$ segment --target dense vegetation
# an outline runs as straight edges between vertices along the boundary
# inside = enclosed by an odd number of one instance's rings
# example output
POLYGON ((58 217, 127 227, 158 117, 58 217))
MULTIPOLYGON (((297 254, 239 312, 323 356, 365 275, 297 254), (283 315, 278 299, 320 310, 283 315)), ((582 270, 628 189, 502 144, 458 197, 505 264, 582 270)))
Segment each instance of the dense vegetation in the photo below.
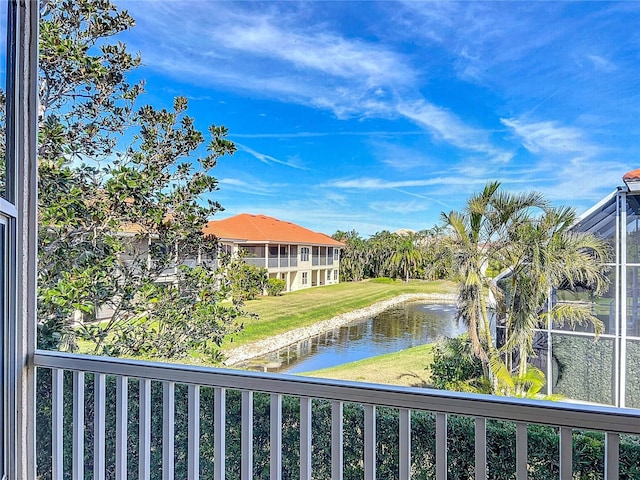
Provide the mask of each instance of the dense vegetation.
MULTIPOLYGON (((534 480, 558 479, 559 435, 557 429, 539 425, 528 426, 528 478, 534 480)), ((506 480, 515 478, 515 423, 490 420, 487 424, 487 460, 489 467, 488 480, 506 480)), ((474 477, 474 424, 472 418, 452 416, 448 420, 448 478, 464 480, 474 477)), ((411 415, 412 435, 412 479, 435 479, 435 416, 431 413, 416 411, 411 415)), ((398 479, 399 417, 396 409, 377 408, 377 478, 398 479)), ((331 401, 314 400, 312 423, 312 464, 314 479, 331 479, 331 401)), ((348 403, 344 405, 344 479, 362 479, 364 451, 364 414, 362 406, 348 403)), ((586 480, 600 477, 597 472, 604 472, 604 433, 581 431, 573 431, 573 478, 586 480)), ((282 408, 282 428, 283 452, 282 479, 299 478, 299 399, 284 396, 282 408)), ((252 479, 269 479, 270 432, 269 428, 270 398, 269 394, 254 394, 254 465, 252 479)), ((226 478, 239 480, 241 453, 241 396, 239 391, 226 391, 226 478)), ((214 393, 212 388, 201 388, 200 421, 200 479, 214 478, 213 411, 214 393)), ((179 383, 176 387, 176 459, 176 478, 187 478, 187 386, 179 383)), ((128 474, 130 478, 138 478, 138 381, 129 381, 128 452, 128 474)), ((620 440, 620 479, 635 480, 640 474, 640 441, 636 437, 622 436, 620 440)), ((152 418, 151 455, 152 479, 162 479, 162 409, 158 408, 152 418)), ((51 440, 50 435, 38 435, 38 478, 51 478, 50 466, 51 440)), ((107 406, 107 432, 115 432, 115 391, 113 379, 109 379, 107 406)), ((106 478, 114 478, 115 437, 110 434, 107 438, 106 478)), ((49 372, 41 373, 41 402, 49 405, 51 392, 47 388, 49 372)), ((85 473, 90 477, 93 469, 93 443, 88 441, 85 453, 85 473)), ((162 400, 162 384, 155 381, 152 385, 152 405, 160 405, 162 400)), ((66 401, 71 402, 71 374, 64 378, 66 401)), ((50 411, 41 411, 37 424, 44 427, 50 420, 50 411)), ((71 459, 71 437, 66 437, 64 454, 66 463, 71 459)), ((88 399, 92 397, 92 378, 87 378, 88 399)), ((93 403, 87 403, 86 416, 92 419, 93 403)), ((92 423, 88 423, 86 436, 92 439, 92 423)), ((66 435, 71 435, 72 428, 65 428, 66 435)))
POLYGON ((340 266, 340 281, 359 281, 364 279, 384 277, 399 278, 407 281, 411 279, 423 279, 427 280, 450 279, 453 272, 451 255, 445 240, 447 236, 443 229, 438 226, 417 232, 407 231, 396 233, 385 231, 379 232, 366 239, 362 238, 355 229, 348 232, 338 231, 332 237, 346 244, 346 248, 341 251, 340 266))

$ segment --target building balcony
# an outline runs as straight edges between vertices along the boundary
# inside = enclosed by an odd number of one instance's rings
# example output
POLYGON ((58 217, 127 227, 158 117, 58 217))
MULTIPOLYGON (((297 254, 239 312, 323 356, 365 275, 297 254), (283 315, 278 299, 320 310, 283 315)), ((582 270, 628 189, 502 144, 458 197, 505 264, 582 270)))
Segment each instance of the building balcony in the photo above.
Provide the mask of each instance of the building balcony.
POLYGON ((421 478, 518 478, 606 478, 632 478, 640 455, 640 410, 458 393, 416 388, 377 385, 183 365, 37 351, 33 357, 38 377, 37 411, 38 473, 41 478, 163 478, 266 479, 421 478), (587 461, 584 438, 601 446, 597 462, 587 461))

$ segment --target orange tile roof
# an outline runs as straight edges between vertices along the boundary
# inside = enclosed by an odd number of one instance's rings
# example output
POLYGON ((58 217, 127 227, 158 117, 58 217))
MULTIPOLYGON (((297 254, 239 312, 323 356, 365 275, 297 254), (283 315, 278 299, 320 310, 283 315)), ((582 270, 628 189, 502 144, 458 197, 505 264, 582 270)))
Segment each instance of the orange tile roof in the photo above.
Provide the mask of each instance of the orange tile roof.
POLYGON ((639 181, 640 179, 640 169, 637 169, 626 173, 623 177, 623 181, 627 182, 628 181, 639 181))
POLYGON ((207 235, 214 235, 220 239, 237 240, 252 242, 287 243, 344 247, 346 245, 325 234, 312 231, 298 225, 260 214, 256 215, 243 213, 223 220, 211 221, 206 224, 202 231, 207 235))

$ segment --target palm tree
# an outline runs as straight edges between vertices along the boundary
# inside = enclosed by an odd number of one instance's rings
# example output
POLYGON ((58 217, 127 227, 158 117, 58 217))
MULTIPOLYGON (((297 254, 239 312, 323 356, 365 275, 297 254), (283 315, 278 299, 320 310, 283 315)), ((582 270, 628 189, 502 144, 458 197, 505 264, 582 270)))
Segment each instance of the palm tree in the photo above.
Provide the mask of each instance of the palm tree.
POLYGON ((415 276, 416 272, 423 260, 422 251, 416 246, 413 235, 407 234, 396 247, 387 260, 386 264, 391 271, 400 272, 404 278, 407 283, 411 275, 415 276))
POLYGON ((497 302, 502 298, 502 292, 487 274, 487 267, 492 261, 505 262, 502 252, 511 231, 528 218, 533 208, 546 206, 541 196, 535 193, 516 195, 506 194, 499 191, 500 182, 488 182, 481 193, 473 195, 468 201, 465 210, 461 212, 442 213, 442 219, 451 231, 451 244, 454 266, 459 281, 458 296, 458 315, 468 329, 474 354, 482 361, 485 376, 489 378, 490 360, 497 357, 498 353, 491 332, 488 298, 493 297, 497 302))
MULTIPOLYGON (((507 293, 505 305, 507 340, 503 348, 510 356, 515 352, 518 360, 517 376, 524 377, 528 368, 528 360, 534 352, 532 346, 535 329, 544 324, 547 301, 552 290, 565 285, 571 290, 584 286, 596 296, 608 288, 608 279, 604 265, 610 253, 610 247, 605 241, 590 234, 571 231, 577 217, 573 209, 565 208, 547 208, 541 216, 524 221, 511 231, 508 246, 505 250, 505 257, 509 262, 511 271, 507 283, 507 293)), ((548 313, 551 320, 560 323, 588 323, 592 325, 596 334, 602 333, 603 323, 591 313, 590 304, 582 303, 558 303, 552 306, 548 313)))

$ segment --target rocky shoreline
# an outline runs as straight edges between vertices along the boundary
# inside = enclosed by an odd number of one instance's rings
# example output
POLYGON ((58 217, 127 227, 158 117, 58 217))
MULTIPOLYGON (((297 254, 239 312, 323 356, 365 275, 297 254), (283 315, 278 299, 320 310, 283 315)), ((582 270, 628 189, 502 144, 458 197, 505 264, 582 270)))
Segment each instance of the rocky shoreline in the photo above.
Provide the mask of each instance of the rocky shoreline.
POLYGON ((298 328, 284 333, 280 335, 255 342, 227 351, 224 363, 227 366, 233 366, 247 361, 253 358, 263 356, 303 340, 346 325, 359 320, 374 316, 391 307, 404 302, 415 301, 438 303, 455 303, 458 295, 452 294, 405 294, 394 298, 376 303, 367 307, 342 314, 307 327, 298 328))

